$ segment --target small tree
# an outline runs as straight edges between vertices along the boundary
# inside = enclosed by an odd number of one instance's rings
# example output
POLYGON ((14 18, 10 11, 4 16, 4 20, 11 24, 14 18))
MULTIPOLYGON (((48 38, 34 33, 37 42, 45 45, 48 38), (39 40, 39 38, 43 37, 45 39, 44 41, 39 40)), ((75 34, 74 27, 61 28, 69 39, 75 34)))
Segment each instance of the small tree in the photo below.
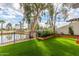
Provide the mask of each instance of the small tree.
POLYGON ((6 26, 7 30, 12 30, 12 24, 10 23, 9 22, 6 26))
POLYGON ((72 27, 69 27, 69 33, 70 35, 74 35, 74 31, 73 31, 72 27))

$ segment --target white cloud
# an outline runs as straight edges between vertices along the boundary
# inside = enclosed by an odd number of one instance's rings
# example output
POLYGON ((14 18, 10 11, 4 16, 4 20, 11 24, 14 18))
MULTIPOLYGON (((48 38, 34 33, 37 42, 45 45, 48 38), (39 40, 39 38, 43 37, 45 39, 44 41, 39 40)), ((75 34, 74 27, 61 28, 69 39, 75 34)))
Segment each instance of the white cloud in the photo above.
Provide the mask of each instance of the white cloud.
POLYGON ((19 3, 13 3, 13 7, 16 9, 19 9, 20 7, 19 3))
POLYGON ((16 20, 16 15, 24 16, 22 14, 22 13, 17 10, 14 10, 13 7, 16 6, 17 7, 19 5, 15 4, 14 4, 12 8, 11 7, 13 5, 11 4, 6 4, 2 3, 4 4, 0 4, 0 8, 2 8, 2 10, 0 10, 0 14, 1 16, 0 17, 6 19, 10 19, 15 18, 16 20), (7 7, 6 5, 7 5, 8 5, 7 7), (11 5, 10 7, 9 5, 11 5))
POLYGON ((4 3, 3 4, 0 4, 0 7, 1 9, 0 9, 0 17, 1 19, 5 20, 6 23, 4 24, 4 28, 6 26, 7 23, 12 23, 13 26, 15 24, 18 23, 19 21, 21 21, 22 18, 21 17, 22 17, 22 13, 19 11, 14 9, 12 6, 12 4, 4 4, 4 3), (19 16, 17 16, 18 14, 19 16), (10 5, 11 5, 11 6, 10 5), (17 17, 16 16, 17 16, 17 17), (16 20, 17 19, 17 20, 16 20))
POLYGON ((15 18, 14 14, 13 16, 11 15, 5 16, 7 15, 3 15, 0 17, 7 19, 7 20, 10 19, 15 18))
POLYGON ((56 23, 57 27, 58 28, 69 24, 71 22, 58 22, 56 23))
POLYGON ((44 28, 45 27, 49 27, 49 25, 47 25, 44 23, 39 23, 39 26, 44 28))

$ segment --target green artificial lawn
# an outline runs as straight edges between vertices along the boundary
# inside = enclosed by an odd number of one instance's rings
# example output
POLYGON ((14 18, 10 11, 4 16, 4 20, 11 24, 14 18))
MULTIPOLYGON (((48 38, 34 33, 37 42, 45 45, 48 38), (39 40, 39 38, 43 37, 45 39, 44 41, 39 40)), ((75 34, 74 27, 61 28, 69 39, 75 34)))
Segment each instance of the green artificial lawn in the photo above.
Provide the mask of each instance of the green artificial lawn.
POLYGON ((34 40, 23 42, 10 45, 2 47, 0 47, 0 55, 6 55, 11 56, 9 55, 14 56, 12 55, 18 56, 22 56, 20 55, 27 56, 67 56, 65 55, 70 56, 75 56, 79 55, 79 45, 75 43, 77 42, 75 40, 77 39, 70 38, 66 39, 68 38, 51 38, 47 40, 34 40))

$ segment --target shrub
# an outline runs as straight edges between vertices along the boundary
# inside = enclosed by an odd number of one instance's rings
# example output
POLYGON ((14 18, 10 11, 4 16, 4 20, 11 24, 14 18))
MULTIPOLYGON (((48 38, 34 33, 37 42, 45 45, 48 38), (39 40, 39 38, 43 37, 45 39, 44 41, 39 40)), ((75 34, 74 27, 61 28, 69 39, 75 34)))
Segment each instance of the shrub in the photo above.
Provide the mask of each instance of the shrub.
POLYGON ((69 33, 72 35, 74 35, 74 31, 73 31, 72 27, 69 27, 69 33))
POLYGON ((38 31, 37 34, 39 37, 45 37, 53 34, 53 31, 48 29, 47 29, 43 31, 38 31))

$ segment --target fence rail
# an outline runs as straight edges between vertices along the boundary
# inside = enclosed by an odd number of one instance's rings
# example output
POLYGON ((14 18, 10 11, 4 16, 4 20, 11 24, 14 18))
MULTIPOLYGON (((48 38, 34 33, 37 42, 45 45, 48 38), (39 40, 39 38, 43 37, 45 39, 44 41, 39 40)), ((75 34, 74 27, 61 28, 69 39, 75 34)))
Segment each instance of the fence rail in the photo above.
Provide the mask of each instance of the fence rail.
POLYGON ((24 41, 31 40, 29 37, 29 33, 24 34, 20 32, 19 33, 13 32, 15 33, 11 33, 6 35, 1 35, 0 38, 0 46, 6 45, 9 44, 13 44, 24 41))

